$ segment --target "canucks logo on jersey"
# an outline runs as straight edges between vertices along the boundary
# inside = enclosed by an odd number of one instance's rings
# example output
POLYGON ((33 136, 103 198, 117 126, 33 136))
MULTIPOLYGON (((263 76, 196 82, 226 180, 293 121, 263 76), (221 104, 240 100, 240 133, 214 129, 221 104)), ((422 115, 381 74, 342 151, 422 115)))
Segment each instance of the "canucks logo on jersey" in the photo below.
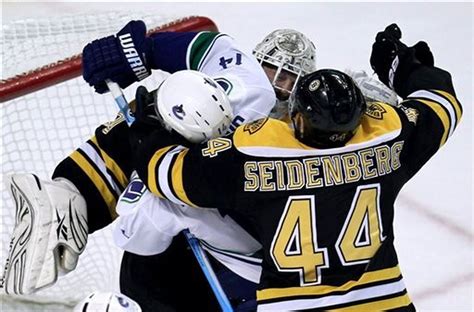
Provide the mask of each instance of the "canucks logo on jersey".
POLYGON ((130 203, 134 203, 138 201, 144 193, 146 190, 146 188, 144 184, 139 178, 132 180, 120 197, 120 202, 130 203))

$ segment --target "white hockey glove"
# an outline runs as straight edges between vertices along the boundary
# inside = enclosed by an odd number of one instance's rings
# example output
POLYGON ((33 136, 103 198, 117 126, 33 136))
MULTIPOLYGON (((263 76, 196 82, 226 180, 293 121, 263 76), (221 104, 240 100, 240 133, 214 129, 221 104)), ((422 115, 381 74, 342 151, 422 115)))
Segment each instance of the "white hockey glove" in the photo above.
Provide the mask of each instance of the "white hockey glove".
POLYGON ((398 99, 397 95, 394 91, 390 89, 377 79, 369 76, 366 72, 362 70, 358 71, 354 71, 350 69, 346 69, 345 72, 347 74, 351 77, 361 90, 362 93, 368 102, 383 102, 389 104, 393 106, 398 106, 398 99))
POLYGON ((7 186, 16 204, 16 220, 10 245, 9 255, 5 267, 3 281, 6 294, 30 294, 41 288, 54 284, 58 277, 58 272, 67 273, 75 269, 79 256, 84 250, 88 235, 87 212, 85 200, 72 183, 66 180, 57 180, 50 182, 42 181, 33 174, 15 174, 8 177, 7 186))

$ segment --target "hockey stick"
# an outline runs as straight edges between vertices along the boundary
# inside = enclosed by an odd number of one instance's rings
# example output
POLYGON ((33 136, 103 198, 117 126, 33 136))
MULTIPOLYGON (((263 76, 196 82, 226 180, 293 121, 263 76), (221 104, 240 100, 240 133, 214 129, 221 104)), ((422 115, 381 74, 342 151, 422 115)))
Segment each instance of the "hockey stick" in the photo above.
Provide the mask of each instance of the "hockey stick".
POLYGON ((120 110, 124 116, 128 126, 130 127, 132 123, 133 123, 135 119, 133 115, 132 114, 125 97, 119 85, 109 79, 106 79, 105 81, 109 89, 109 90, 120 110))
MULTIPOLYGON (((215 296, 224 312, 232 312, 233 309, 219 281, 212 268, 208 258, 201 246, 199 241, 195 236, 191 234, 189 230, 187 229, 182 231, 185 236, 187 241, 193 252, 198 263, 214 293, 215 296)), ((123 114, 129 127, 135 119, 132 114, 124 95, 119 85, 108 79, 105 81, 116 103, 123 114)))
POLYGON ((221 307, 224 312, 232 312, 233 310, 232 306, 227 297, 219 281, 212 268, 208 258, 201 245, 198 239, 187 229, 182 231, 196 258, 213 291, 221 307))

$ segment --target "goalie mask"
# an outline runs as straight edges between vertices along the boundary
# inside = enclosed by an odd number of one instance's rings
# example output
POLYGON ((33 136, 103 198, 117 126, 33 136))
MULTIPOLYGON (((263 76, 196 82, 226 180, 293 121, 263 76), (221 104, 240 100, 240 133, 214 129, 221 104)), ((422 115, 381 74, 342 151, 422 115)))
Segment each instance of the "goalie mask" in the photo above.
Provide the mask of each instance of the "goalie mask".
POLYGON ((346 74, 337 70, 323 69, 305 76, 299 81, 295 91, 290 98, 289 112, 294 126, 296 138, 307 145, 318 148, 330 148, 343 146, 351 139, 360 123, 362 116, 366 109, 366 102, 360 90, 351 78, 346 74))
POLYGON ((165 124, 180 134, 189 141, 193 143, 199 143, 214 138, 225 135, 233 117, 232 111, 228 97, 221 87, 210 77, 200 72, 188 70, 183 70, 170 75, 160 86, 154 94, 154 100, 156 113, 162 118, 165 124))
MULTIPOLYGON (((280 29, 274 31, 265 37, 262 42, 255 47, 253 54, 262 65, 275 71, 273 77, 269 77, 280 101, 286 101, 294 88, 299 78, 304 75, 314 71, 316 68, 316 57, 314 44, 300 32, 289 29, 280 29), (287 76, 292 76, 292 80, 290 84, 284 82, 290 78, 287 76)), ((267 75, 269 74, 267 69, 267 75)))

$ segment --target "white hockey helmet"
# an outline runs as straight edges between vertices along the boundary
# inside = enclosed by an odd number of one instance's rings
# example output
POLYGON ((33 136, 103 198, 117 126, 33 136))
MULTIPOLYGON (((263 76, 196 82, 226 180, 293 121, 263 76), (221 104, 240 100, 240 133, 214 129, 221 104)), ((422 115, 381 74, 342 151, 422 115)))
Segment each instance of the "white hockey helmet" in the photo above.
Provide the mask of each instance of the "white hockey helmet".
POLYGON ((73 312, 105 312, 109 311, 120 312, 140 312, 142 311, 139 305, 133 300, 126 296, 122 294, 111 292, 93 292, 80 302, 74 307, 73 312))
POLYGON ((295 75, 296 79, 291 90, 283 90, 291 93, 298 79, 302 76, 316 70, 316 49, 314 43, 301 33, 295 30, 289 29, 278 29, 267 35, 254 49, 253 54, 261 64, 269 64, 275 66, 277 71, 273 79, 272 84, 276 89, 280 89, 277 83, 279 76, 282 71, 286 71, 295 75))
POLYGON ((224 135, 233 119, 232 109, 230 105, 229 99, 223 89, 210 77, 198 71, 184 70, 172 74, 162 83, 155 94, 156 110, 166 124, 191 142, 198 143, 224 135))

